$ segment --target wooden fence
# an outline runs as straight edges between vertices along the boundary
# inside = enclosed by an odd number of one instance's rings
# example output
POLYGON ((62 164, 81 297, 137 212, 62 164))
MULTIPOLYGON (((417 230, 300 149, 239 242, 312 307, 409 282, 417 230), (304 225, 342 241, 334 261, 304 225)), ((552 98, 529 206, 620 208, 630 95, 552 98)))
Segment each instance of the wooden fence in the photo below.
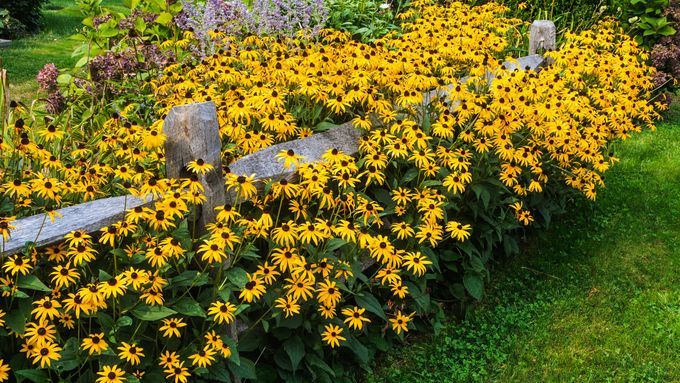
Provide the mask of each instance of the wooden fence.
MULTIPOLYGON (((28 242, 40 247, 61 242, 68 233, 79 230, 91 233, 122 220, 127 210, 153 203, 151 196, 143 199, 128 195, 101 199, 56 210, 61 217, 52 222, 43 214, 27 217, 14 221, 10 239, 2 244, 0 255, 6 256, 20 252, 28 242)), ((214 102, 205 102, 174 107, 166 117, 163 129, 167 137, 165 148, 167 177, 172 178, 182 177, 187 162, 200 158, 211 164, 217 169, 222 169, 218 119, 214 102)), ((256 180, 279 179, 293 176, 294 169, 285 169, 275 156, 282 151, 291 149, 297 154, 302 155, 307 163, 319 162, 326 151, 335 148, 349 154, 355 154, 358 149, 358 142, 362 133, 349 122, 324 132, 308 137, 271 146, 241 158, 229 166, 232 174, 248 176, 255 174, 256 180)), ((537 70, 547 62, 544 57, 536 54, 538 49, 552 50, 556 48, 556 27, 551 21, 541 20, 533 23, 530 30, 529 55, 502 64, 509 70, 537 70)), ((228 201, 222 171, 213 171, 209 175, 200 177, 200 181, 204 187, 207 200, 200 208, 199 224, 203 226, 215 219, 215 207, 221 206, 228 201)), ((433 91, 424 96, 427 102, 440 91, 433 91)), ((487 73, 488 82, 493 81, 493 73, 487 73)))

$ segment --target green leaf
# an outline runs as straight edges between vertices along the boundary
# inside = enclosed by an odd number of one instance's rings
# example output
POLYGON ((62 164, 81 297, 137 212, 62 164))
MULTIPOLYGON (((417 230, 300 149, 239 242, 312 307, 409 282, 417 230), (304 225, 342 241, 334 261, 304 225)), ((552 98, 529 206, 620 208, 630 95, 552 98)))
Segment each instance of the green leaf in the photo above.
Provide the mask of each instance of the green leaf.
POLYGON ((203 273, 193 270, 189 270, 191 271, 186 271, 175 277, 171 279, 171 283, 167 286, 174 288, 178 287, 195 286, 201 286, 206 284, 209 282, 209 278, 208 273, 203 273))
POLYGON ((172 20, 173 16, 173 15, 167 12, 163 12, 156 18, 155 22, 162 25, 167 26, 170 21, 172 20))
POLYGON ((331 253, 336 250, 348 244, 349 243, 339 238, 332 238, 327 242, 326 247, 326 251, 327 253, 331 253))
POLYGON ((98 273, 98 277, 100 281, 107 281, 113 278, 112 276, 105 271, 100 269, 98 273))
POLYGON ((73 337, 69 338, 65 344, 61 353, 61 358, 53 363, 53 367, 60 371, 70 371, 75 369, 79 367, 81 363, 79 356, 79 352, 80 348, 77 338, 73 337))
POLYGON ((63 85, 70 83, 72 77, 70 74, 64 73, 65 74, 60 74, 57 78, 57 83, 63 85))
POLYGON ((190 297, 183 297, 172 306, 174 310, 183 315, 201 317, 205 318, 207 313, 201 308, 200 304, 190 297))
POLYGON ((334 123, 326 121, 324 121, 315 126, 313 130, 316 132, 323 132, 333 128, 337 127, 338 125, 334 123))
POLYGON ((248 281, 247 273, 244 269, 237 267, 231 269, 226 273, 227 277, 227 280, 239 288, 242 289, 248 281))
POLYGON ((27 379, 35 383, 41 383, 48 382, 49 378, 45 370, 33 369, 26 369, 22 370, 17 370, 13 372, 17 378, 17 382, 20 383, 27 379))
POLYGON ((471 186, 478 200, 481 200, 485 209, 488 209, 489 204, 490 200, 490 194, 488 190, 484 185, 479 184, 475 184, 471 186))
POLYGON ((19 334, 23 334, 25 327, 25 322, 29 319, 31 310, 31 301, 22 299, 18 301, 17 307, 10 310, 8 310, 6 318, 6 327, 19 334))
POLYGON ((418 175, 418 170, 415 168, 409 168, 409 170, 405 173, 400 182, 400 185, 403 185, 411 181, 417 177, 418 175))
POLYGON ((361 295, 356 295, 355 300, 358 306, 362 307, 386 321, 387 319, 382 306, 378 300, 370 293, 364 293, 361 295))
POLYGON ((34 290, 46 292, 51 292, 52 290, 48 287, 35 276, 33 275, 27 275, 19 278, 18 281, 18 287, 21 288, 34 290))
POLYGON ((373 194, 374 194, 376 200, 382 204, 386 206, 392 204, 392 200, 390 192, 388 190, 381 188, 374 190, 373 194))
POLYGON ((418 306, 420 312, 429 312, 431 307, 431 302, 430 295, 412 281, 408 281, 404 283, 408 288, 411 296, 418 306))
POLYGON ((249 379, 253 380, 257 379, 256 369, 255 368, 255 364, 251 360, 244 358, 240 358, 240 366, 230 362, 229 367, 230 369, 235 376, 245 379, 249 379))
POLYGON ((291 361, 293 371, 297 371, 300 361, 305 357, 305 347, 302 341, 299 336, 295 336, 290 338, 284 342, 283 346, 291 361))
POLYGON ((133 315, 138 318, 145 321, 156 321, 177 313, 176 311, 166 307, 162 306, 149 306, 145 305, 131 311, 133 315))
POLYGON ((236 310, 234 313, 234 315, 238 315, 249 308, 250 308, 250 304, 244 303, 239 305, 238 305, 236 310))
POLYGON ((99 311, 97 314, 97 317, 102 328, 106 333, 112 332, 114 325, 115 327, 115 323, 112 316, 107 313, 103 311, 99 311))
POLYGON ((485 269, 485 267, 484 263, 480 257, 479 256, 473 255, 474 256, 470 256, 470 266, 474 271, 478 273, 482 273, 485 269))
POLYGON ((121 316, 116 322, 116 327, 120 328, 125 327, 131 326, 133 322, 132 318, 131 318, 128 316, 121 316))
POLYGON ((335 377, 335 371, 317 355, 313 353, 308 353, 305 358, 306 362, 311 366, 315 366, 328 373, 332 376, 335 377))
POLYGON ((115 28, 104 28, 99 31, 100 36, 105 38, 109 38, 117 36, 119 34, 119 30, 115 28))
POLYGON ((672 27, 670 25, 666 25, 657 31, 658 34, 665 36, 670 36, 675 34, 676 32, 676 30, 672 27))
POLYGON ((86 65, 89 59, 87 55, 82 57, 76 62, 75 66, 76 68, 80 68, 86 65))
POLYGON ((228 371, 223 364, 216 363, 208 367, 208 376, 211 380, 215 380, 219 382, 231 383, 230 375, 228 371))
POLYGON ((471 296, 478 300, 481 300, 483 293, 484 283, 481 275, 476 273, 467 272, 463 277, 463 282, 465 289, 469 292, 471 296))
POLYGON ((349 335, 347 340, 346 345, 357 357, 361 363, 366 364, 369 362, 369 352, 367 348, 358 340, 353 336, 349 335))

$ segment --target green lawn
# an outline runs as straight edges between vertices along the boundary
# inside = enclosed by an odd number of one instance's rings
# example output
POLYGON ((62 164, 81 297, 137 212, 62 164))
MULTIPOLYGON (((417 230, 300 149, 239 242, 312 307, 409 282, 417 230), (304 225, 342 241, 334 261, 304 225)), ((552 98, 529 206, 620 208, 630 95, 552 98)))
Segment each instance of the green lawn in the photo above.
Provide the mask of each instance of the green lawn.
POLYGON ((531 242, 522 256, 503 265, 494 273, 493 286, 482 304, 462 323, 451 322, 440 336, 417 340, 400 348, 380 362, 375 372, 367 377, 368 382, 680 382, 680 106, 676 106, 668 122, 659 124, 657 132, 645 132, 617 145, 622 162, 607 174, 607 188, 600 193, 596 204, 580 203, 548 231, 531 242))
MULTIPOLYGON (((10 82, 10 92, 13 98, 18 98, 27 102, 37 97, 38 86, 34 79, 39 70, 46 64, 51 62, 56 64, 58 68, 66 68, 73 67, 77 59, 70 56, 78 42, 69 39, 81 26, 83 16, 75 4, 75 0, 51 0, 43 10, 44 22, 43 30, 32 36, 13 41, 10 48, 0 49, 0 58, 4 66, 8 71, 10 82)), ((122 0, 105 0, 102 5, 113 6, 121 4, 122 0)))

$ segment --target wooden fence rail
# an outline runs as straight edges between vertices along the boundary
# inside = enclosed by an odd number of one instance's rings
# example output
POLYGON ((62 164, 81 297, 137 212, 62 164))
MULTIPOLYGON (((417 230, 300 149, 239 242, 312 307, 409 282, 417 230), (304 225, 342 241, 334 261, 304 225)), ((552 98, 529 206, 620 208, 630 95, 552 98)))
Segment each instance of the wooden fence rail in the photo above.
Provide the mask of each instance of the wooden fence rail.
MULTIPOLYGON (((78 230, 94 232, 123 219, 126 210, 152 203, 151 198, 141 199, 129 195, 101 199, 57 210, 62 217, 52 222, 43 214, 20 219, 14 222, 10 239, 2 244, 0 254, 8 255, 20 252, 28 242, 34 242, 38 247, 58 243, 70 232, 78 230)), ((211 101, 180 106, 172 109, 164 122, 164 132, 168 138, 165 146, 167 175, 171 178, 178 178, 187 173, 185 167, 189 161, 200 158, 211 164, 217 169, 221 169, 219 127, 215 105, 211 101)), ((358 141, 362 133, 349 122, 324 132, 305 138, 277 144, 241 158, 230 166, 230 171, 237 175, 250 176, 254 174, 257 180, 278 179, 291 176, 294 171, 283 167, 276 157, 281 151, 291 149, 297 154, 304 156, 304 162, 311 163, 321 161, 324 153, 334 148, 349 154, 355 154, 358 149, 358 141)), ((530 55, 502 64, 509 70, 537 70, 547 62, 543 56, 535 54, 538 48, 555 49, 555 25, 549 21, 543 20, 532 23, 530 34, 530 55)), ((200 180, 205 189, 207 200, 201 207, 199 222, 203 226, 215 218, 214 208, 223 205, 227 200, 222 172, 214 171, 207 176, 202 176, 200 180)), ((441 91, 435 90, 426 95, 425 100, 429 100, 441 91)), ((493 73, 487 75, 488 81, 493 81, 493 73)))

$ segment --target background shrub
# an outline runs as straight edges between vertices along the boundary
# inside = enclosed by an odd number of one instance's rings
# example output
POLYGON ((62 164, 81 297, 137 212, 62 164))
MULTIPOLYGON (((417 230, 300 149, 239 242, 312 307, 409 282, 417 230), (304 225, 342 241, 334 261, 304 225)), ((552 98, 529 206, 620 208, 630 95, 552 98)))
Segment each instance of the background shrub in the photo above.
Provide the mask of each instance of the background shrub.
POLYGON ((328 27, 349 32, 355 38, 364 41, 369 41, 382 36, 392 31, 398 30, 398 21, 396 17, 406 7, 408 2, 403 0, 398 0, 390 2, 386 1, 376 1, 372 0, 364 1, 342 0, 329 0, 329 17, 327 23, 328 27))
POLYGON ((26 27, 19 21, 10 15, 8 10, 0 7, 0 37, 10 39, 22 36, 26 33, 26 27))
MULTIPOLYGON (((657 44, 653 45, 650 56, 651 62, 658 70, 654 80, 657 87, 664 87, 670 90, 675 90, 680 80, 680 34, 676 33, 674 35, 661 37, 657 44)), ((676 30, 680 29, 680 1, 676 0, 672 0, 668 8, 664 11, 664 15, 671 24, 676 30)), ((669 97, 664 97, 669 100, 669 97)))
MULTIPOLYGON (((42 6, 47 3, 48 0, 11 0, 9 1, 4 1, 2 7, 8 10, 11 17, 16 20, 24 26, 27 32, 33 32, 40 28, 41 14, 42 6)), ((23 29, 14 23, 14 27, 6 29, 2 33, 8 36, 11 35, 15 35, 23 29)))

